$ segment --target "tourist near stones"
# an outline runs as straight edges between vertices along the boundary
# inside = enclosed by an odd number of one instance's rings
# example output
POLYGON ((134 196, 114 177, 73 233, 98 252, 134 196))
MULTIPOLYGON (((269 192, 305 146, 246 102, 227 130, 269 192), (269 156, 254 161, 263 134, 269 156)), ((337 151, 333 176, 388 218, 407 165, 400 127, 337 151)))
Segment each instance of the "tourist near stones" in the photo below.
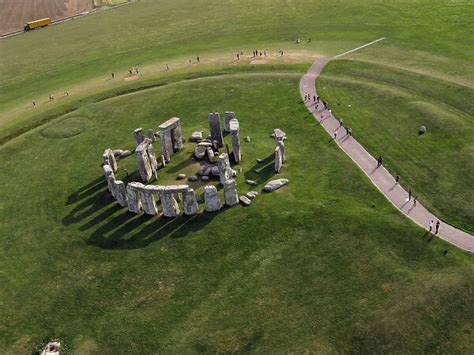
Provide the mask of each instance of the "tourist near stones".
MULTIPOLYGON (((160 125, 157 134, 151 129, 147 129, 147 137, 144 137, 142 128, 134 129, 135 153, 137 160, 139 173, 143 182, 131 182, 126 186, 124 182, 116 179, 115 173, 119 170, 116 157, 120 158, 132 155, 131 151, 106 149, 103 154, 103 170, 107 185, 107 189, 120 206, 126 208, 132 213, 142 213, 153 216, 160 214, 160 210, 164 217, 175 218, 181 213, 180 203, 182 200, 184 215, 195 215, 199 213, 198 199, 195 190, 186 184, 164 186, 160 185, 145 185, 151 181, 158 180, 158 170, 164 167, 174 154, 183 148, 184 141, 181 131, 180 118, 174 117, 160 125), (158 162, 154 152, 153 144, 157 137, 159 138, 162 152, 158 162)), ((238 164, 242 157, 240 141, 240 125, 234 112, 226 112, 224 116, 225 121, 224 128, 231 135, 232 149, 225 147, 229 152, 218 152, 224 145, 219 113, 210 113, 208 117, 210 135, 208 139, 203 139, 203 132, 193 132, 189 141, 196 143, 193 154, 195 160, 207 159, 208 163, 201 164, 200 168, 196 175, 191 175, 187 180, 191 182, 197 181, 199 176, 204 181, 218 178, 224 193, 224 203, 220 199, 218 189, 213 185, 204 185, 204 211, 211 213, 221 210, 224 204, 228 207, 232 207, 240 202, 247 207, 259 195, 257 191, 251 191, 239 197, 235 177, 238 173, 232 169, 230 156, 234 163, 238 164)), ((286 135, 281 129, 275 129, 272 135, 276 142, 275 155, 275 171, 279 172, 285 160, 285 144, 286 135)), ((288 183, 288 179, 277 179, 270 182, 264 187, 264 191, 274 191, 288 183)), ((186 174, 177 174, 176 180, 185 180, 186 174)), ((247 180, 247 184, 258 185, 255 181, 247 180)))

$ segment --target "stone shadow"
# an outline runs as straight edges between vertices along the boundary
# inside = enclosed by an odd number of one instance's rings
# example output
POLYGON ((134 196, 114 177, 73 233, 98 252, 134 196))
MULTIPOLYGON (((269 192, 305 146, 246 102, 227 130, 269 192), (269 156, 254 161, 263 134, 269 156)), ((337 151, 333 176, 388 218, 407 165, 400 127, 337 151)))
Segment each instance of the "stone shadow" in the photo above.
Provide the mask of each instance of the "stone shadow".
POLYGON ((274 170, 274 154, 271 154, 259 163, 258 162, 243 174, 247 180, 253 180, 257 182, 257 184, 261 184, 267 181, 276 174, 274 170))
POLYGON ((150 216, 143 214, 136 215, 123 208, 123 213, 115 217, 99 228, 90 235, 86 242, 87 244, 105 249, 134 249, 143 248, 152 243, 167 237, 172 238, 184 238, 191 232, 199 230, 205 227, 220 212, 214 213, 209 213, 203 212, 193 216, 189 216, 182 214, 174 218, 167 218, 163 216, 150 216))
POLYGON ((66 206, 73 204, 89 196, 95 192, 96 192, 106 186, 106 182, 104 178, 102 177, 98 177, 88 184, 80 188, 75 192, 68 196, 66 204, 66 206))

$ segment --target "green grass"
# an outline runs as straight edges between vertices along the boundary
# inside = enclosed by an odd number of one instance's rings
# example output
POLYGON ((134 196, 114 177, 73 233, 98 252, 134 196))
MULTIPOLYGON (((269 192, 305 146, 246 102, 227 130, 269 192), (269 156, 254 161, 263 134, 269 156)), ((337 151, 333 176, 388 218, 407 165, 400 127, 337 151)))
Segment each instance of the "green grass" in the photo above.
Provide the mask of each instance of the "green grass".
POLYGON ((474 169, 474 90, 454 83, 408 72, 356 61, 336 61, 328 64, 317 83, 319 94, 330 103, 336 116, 344 119, 344 123, 352 127, 357 138, 374 156, 382 155, 386 166, 394 175, 401 174, 402 184, 406 189, 411 188, 423 204, 450 223, 474 233, 474 179, 471 173, 474 169), (426 126, 427 133, 421 136, 417 134, 420 126, 426 126))
MULTIPOLYGON (((188 80, 83 105, 77 110, 19 137, 3 146, 0 153, 2 197, 0 212, 2 306, 1 345, 5 352, 26 353, 46 339, 60 337, 67 352, 90 353, 305 352, 334 353, 338 352, 469 353, 473 346, 473 257, 425 233, 393 208, 344 154, 339 151, 301 103, 297 86, 302 73, 261 73, 255 72, 188 80), (154 128, 169 117, 180 116, 185 137, 197 129, 207 130, 207 112, 236 110, 243 136, 251 136, 251 143, 243 143, 242 173, 237 178, 240 193, 251 189, 242 182, 247 178, 258 179, 258 191, 272 175, 271 163, 257 164, 255 159, 270 156, 275 144, 269 135, 275 126, 287 131, 287 162, 279 176, 291 179, 289 185, 274 193, 260 195, 249 208, 237 206, 215 214, 201 214, 191 218, 182 216, 172 220, 133 215, 117 207, 106 192, 100 165, 103 148, 133 148, 133 128, 154 128), (80 126, 81 133, 63 139, 69 127, 76 134, 80 126)), ((159 175, 159 182, 172 182, 178 172, 186 170, 192 146, 187 145, 159 175)), ((119 178, 124 178, 123 168, 134 171, 134 157, 119 161, 119 178)))

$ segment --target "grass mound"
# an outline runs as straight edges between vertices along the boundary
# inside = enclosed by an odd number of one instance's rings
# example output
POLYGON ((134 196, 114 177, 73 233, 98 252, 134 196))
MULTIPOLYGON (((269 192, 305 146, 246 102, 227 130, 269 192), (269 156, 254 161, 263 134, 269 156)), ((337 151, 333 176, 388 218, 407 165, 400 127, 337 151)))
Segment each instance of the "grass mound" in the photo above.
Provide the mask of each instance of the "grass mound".
POLYGON ((90 120, 88 118, 81 116, 72 116, 58 121, 41 130, 41 134, 46 138, 61 139, 73 137, 78 135, 82 133, 91 126, 90 120))

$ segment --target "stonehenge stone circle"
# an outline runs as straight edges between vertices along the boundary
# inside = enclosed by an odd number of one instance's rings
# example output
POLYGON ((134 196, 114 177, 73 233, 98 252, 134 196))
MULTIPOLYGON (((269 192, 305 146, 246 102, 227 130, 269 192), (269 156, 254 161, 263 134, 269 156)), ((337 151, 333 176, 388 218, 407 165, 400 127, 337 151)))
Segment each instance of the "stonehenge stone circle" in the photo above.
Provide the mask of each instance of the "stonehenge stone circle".
POLYGON ((158 137, 159 135, 162 149, 162 153, 164 157, 166 162, 170 162, 171 156, 183 147, 183 140, 182 136, 180 122, 180 118, 175 117, 168 120, 159 126, 158 137))
POLYGON ((117 180, 113 180, 113 185, 114 195, 116 199, 118 204, 122 207, 126 207, 128 206, 128 202, 127 193, 125 185, 122 181, 117 180))
POLYGON ((209 113, 208 118, 211 137, 211 141, 217 141, 218 147, 219 148, 223 146, 223 137, 221 127, 220 114, 218 113, 209 113))
POLYGON ((283 162, 282 153, 281 148, 277 145, 276 149, 275 147, 274 168, 275 172, 279 173, 281 170, 283 162))
POLYGON ((210 212, 214 212, 218 211, 222 208, 222 204, 219 198, 218 192, 215 186, 213 185, 206 185, 204 188, 205 210, 205 211, 210 212))
POLYGON ((149 186, 144 186, 142 193, 143 200, 142 201, 143 209, 145 213, 150 215, 154 215, 158 214, 158 209, 155 201, 154 194, 154 186, 147 185, 149 186))
POLYGON ((103 165, 103 169, 104 175, 106 179, 107 185, 109 192, 113 193, 113 185, 112 181, 116 179, 115 178, 112 168, 108 165, 103 165))

